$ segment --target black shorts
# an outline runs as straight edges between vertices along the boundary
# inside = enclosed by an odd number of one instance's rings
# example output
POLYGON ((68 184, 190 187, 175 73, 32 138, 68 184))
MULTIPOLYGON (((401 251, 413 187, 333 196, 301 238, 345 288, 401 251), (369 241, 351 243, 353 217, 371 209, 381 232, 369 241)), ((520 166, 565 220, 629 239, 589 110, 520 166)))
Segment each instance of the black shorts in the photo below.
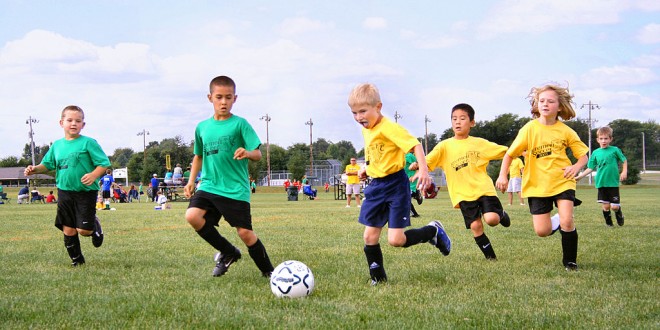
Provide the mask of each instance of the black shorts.
POLYGON ((459 206, 464 219, 465 225, 467 229, 471 229, 470 228, 471 223, 477 220, 480 220, 484 213, 493 212, 497 213, 498 215, 502 215, 503 207, 498 197, 494 196, 482 196, 475 201, 463 201, 459 202, 459 206))
POLYGON ((556 208, 557 204, 557 200, 569 200, 573 201, 574 205, 579 205, 575 197, 575 190, 570 189, 563 192, 553 196, 547 197, 528 197, 528 203, 531 215, 545 214, 550 213, 553 209, 553 204, 556 208))
POLYGON ((613 204, 617 205, 620 204, 620 200, 619 187, 601 187, 603 188, 598 188, 598 203, 609 204, 613 204))
POLYGON ((55 224, 56 227, 62 230, 64 226, 73 228, 77 228, 87 230, 95 230, 96 207, 97 191, 87 191, 83 192, 73 191, 69 191, 58 189, 58 203, 55 224))
POLYGON ((206 211, 205 220, 213 225, 218 226, 221 216, 233 227, 237 227, 252 230, 250 203, 243 201, 236 200, 203 191, 197 190, 191 199, 188 208, 198 208, 206 211))
POLYGON ((111 194, 109 190, 103 190, 102 193, 102 198, 107 199, 111 198, 111 194))

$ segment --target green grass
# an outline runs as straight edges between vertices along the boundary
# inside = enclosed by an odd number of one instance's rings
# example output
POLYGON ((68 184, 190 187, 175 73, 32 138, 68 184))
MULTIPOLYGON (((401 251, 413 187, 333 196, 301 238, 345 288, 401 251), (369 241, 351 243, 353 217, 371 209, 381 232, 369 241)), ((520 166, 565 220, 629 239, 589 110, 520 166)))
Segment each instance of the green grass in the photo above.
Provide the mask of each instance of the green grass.
POLYGON ((321 191, 321 200, 288 202, 280 189, 264 188, 253 197, 252 208, 254 228, 266 246, 274 265, 291 258, 306 263, 316 275, 316 289, 312 296, 301 299, 277 299, 273 295, 232 228, 223 222, 219 231, 244 252, 244 256, 224 277, 211 278, 213 249, 194 233, 183 218, 187 203, 175 203, 170 211, 154 211, 152 203, 114 204, 118 211, 99 211, 107 237, 102 248, 95 249, 88 238, 81 239, 87 265, 73 269, 62 242, 62 234, 53 225, 56 205, 0 205, 0 244, 3 262, 0 272, 0 327, 9 329, 34 328, 220 328, 239 329, 262 328, 385 329, 456 328, 567 328, 600 329, 615 328, 660 329, 660 268, 658 206, 659 186, 646 185, 621 188, 626 224, 623 228, 605 228, 594 188, 580 186, 577 196, 586 202, 575 211, 579 235, 579 272, 569 273, 561 266, 561 247, 559 234, 543 239, 534 234, 528 209, 522 206, 506 207, 512 218, 511 228, 486 228, 499 260, 487 262, 464 227, 460 211, 450 208, 446 191, 416 207, 422 216, 412 221, 415 228, 435 219, 441 219, 453 241, 451 256, 445 257, 427 243, 406 249, 389 247, 384 234, 381 239, 389 283, 372 288, 368 283, 368 271, 362 248, 362 227, 357 221, 358 208, 344 209, 344 201, 336 201, 321 191))

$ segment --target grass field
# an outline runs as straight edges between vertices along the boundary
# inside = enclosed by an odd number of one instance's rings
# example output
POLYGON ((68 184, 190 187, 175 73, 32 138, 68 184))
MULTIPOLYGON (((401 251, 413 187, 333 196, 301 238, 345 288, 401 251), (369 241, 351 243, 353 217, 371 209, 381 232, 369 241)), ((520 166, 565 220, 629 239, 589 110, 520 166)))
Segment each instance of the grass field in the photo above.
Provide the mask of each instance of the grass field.
POLYGON ((0 273, 0 327, 5 329, 42 328, 199 328, 256 329, 273 328, 377 329, 485 328, 660 329, 660 229, 658 217, 660 185, 642 185, 621 188, 626 222, 625 227, 607 228, 604 224, 594 188, 580 187, 577 196, 586 202, 575 211, 579 235, 579 272, 566 272, 561 264, 560 234, 541 239, 534 234, 528 209, 523 206, 506 207, 513 220, 511 228, 486 228, 499 260, 487 262, 464 227, 460 211, 451 209, 446 192, 416 208, 423 217, 412 220, 415 228, 426 224, 433 219, 441 219, 454 243, 448 258, 426 243, 405 249, 382 246, 390 282, 373 288, 368 283, 368 271, 362 248, 362 226, 357 223, 358 208, 344 209, 344 201, 335 201, 330 194, 320 193, 321 200, 288 202, 284 193, 256 193, 252 202, 254 226, 275 264, 291 259, 303 261, 314 271, 317 287, 312 296, 301 299, 276 299, 234 232, 225 222, 219 230, 242 250, 244 257, 224 277, 211 278, 214 251, 194 233, 182 217, 187 203, 174 203, 172 210, 154 211, 152 203, 114 204, 116 211, 99 211, 106 235, 105 244, 96 250, 86 237, 81 244, 88 264, 73 269, 62 242, 62 234, 52 225, 56 205, 0 205, 0 243, 3 261, 0 273))

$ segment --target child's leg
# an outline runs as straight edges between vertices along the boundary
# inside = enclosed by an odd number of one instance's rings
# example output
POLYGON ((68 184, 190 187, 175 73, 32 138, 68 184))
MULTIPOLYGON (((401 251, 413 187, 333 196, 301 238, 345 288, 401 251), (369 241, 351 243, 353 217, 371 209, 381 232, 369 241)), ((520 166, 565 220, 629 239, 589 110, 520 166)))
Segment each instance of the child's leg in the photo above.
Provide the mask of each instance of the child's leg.
POLYGON ((196 232, 201 237, 217 250, 224 254, 233 254, 237 249, 219 233, 212 223, 206 221, 204 217, 206 213, 205 210, 197 208, 188 208, 185 215, 186 219, 196 232))
POLYGON ((525 205, 524 200, 524 199, 521 192, 519 190, 518 194, 520 201, 520 205, 525 205))
POLYGON ((254 232, 255 231, 243 228, 236 227, 237 232, 242 241, 245 243, 248 248, 248 251, 251 257, 259 269, 265 277, 270 277, 270 275, 274 269, 267 253, 265 247, 254 232))
POLYGON ((424 243, 428 242, 433 239, 437 231, 435 227, 428 225, 419 228, 413 229, 405 230, 401 228, 390 228, 388 231, 388 242, 391 246, 398 247, 402 247, 406 248, 420 243, 424 243))
POLYGON ((606 225, 612 227, 613 225, 611 214, 611 204, 608 202, 603 202, 602 204, 603 216, 605 220, 606 225))
POLYGON ((63 226, 62 230, 64 235, 64 244, 67 251, 72 261, 72 266, 76 266, 84 264, 85 262, 84 256, 82 255, 79 237, 76 229, 71 227, 63 226))
POLYGON ((419 217, 419 215, 416 211, 412 202, 410 204, 411 209, 412 217, 419 217))
POLYGON ((567 270, 577 270, 577 264, 576 264, 578 244, 578 234, 575 226, 573 214, 573 201, 561 199, 557 201, 560 217, 560 225, 561 229, 560 231, 562 238, 562 246, 563 256, 562 261, 567 270))
POLYGON ((508 196, 509 200, 508 205, 512 205, 513 197, 513 192, 508 192, 508 196))
POLYGON ((532 215, 533 219, 533 226, 536 234, 540 237, 544 237, 548 236, 552 234, 552 223, 550 217, 550 213, 546 213, 544 214, 536 214, 532 215))
POLYGON ((387 276, 384 268, 382 251, 378 242, 382 228, 366 226, 363 236, 365 244, 364 251, 367 261, 373 286, 379 282, 383 282, 387 280, 387 276))
MULTIPOLYGON (((475 219, 470 225, 470 230, 471 230, 476 243, 486 258, 487 259, 496 259, 496 255, 493 248, 491 243, 486 235, 483 230, 483 225, 481 219, 475 219)), ((497 216, 495 213, 489 212, 489 213, 493 214, 497 216)), ((496 225, 496 223, 490 226, 496 225)), ((499 222, 499 219, 496 220, 499 222)))

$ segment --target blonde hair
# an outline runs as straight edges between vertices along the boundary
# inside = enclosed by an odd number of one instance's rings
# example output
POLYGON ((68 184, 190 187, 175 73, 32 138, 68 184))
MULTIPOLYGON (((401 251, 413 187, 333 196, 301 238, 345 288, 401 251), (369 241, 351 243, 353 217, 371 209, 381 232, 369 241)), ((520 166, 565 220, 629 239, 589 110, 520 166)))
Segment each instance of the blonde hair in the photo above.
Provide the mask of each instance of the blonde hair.
POLYGON ((540 113, 538 109, 539 95, 543 92, 551 90, 555 92, 558 96, 559 110, 557 115, 558 119, 560 117, 564 120, 569 120, 577 116, 572 106, 572 100, 574 96, 570 93, 568 87, 562 87, 556 84, 547 84, 541 87, 533 87, 530 91, 528 97, 530 100, 532 118, 540 118, 540 113))
POLYGON ((358 85, 354 87, 349 96, 348 101, 348 105, 351 107, 358 105, 364 105, 375 106, 381 103, 381 100, 379 92, 376 86, 370 83, 364 83, 358 85))
POLYGON ((80 107, 73 105, 68 105, 70 106, 66 106, 62 111, 61 115, 61 119, 63 119, 65 116, 65 112, 68 111, 78 112, 81 113, 83 120, 84 118, 84 112, 80 107))
POLYGON ((611 128, 608 126, 602 126, 604 127, 600 127, 597 131, 597 134, 598 136, 605 135, 611 138, 612 138, 613 132, 612 128, 611 128))

